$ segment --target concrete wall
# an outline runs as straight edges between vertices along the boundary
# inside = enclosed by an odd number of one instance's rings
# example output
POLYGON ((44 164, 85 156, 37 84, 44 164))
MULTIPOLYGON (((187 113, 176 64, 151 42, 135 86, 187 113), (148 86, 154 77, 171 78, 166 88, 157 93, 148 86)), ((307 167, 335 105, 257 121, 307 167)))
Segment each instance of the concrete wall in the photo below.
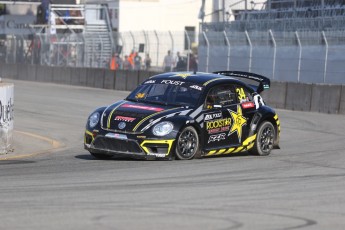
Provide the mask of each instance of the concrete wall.
MULTIPOLYGON (((127 91, 131 91, 139 84, 149 77, 159 73, 144 71, 126 71, 120 70, 116 71, 100 69, 84 68, 73 68, 67 67, 63 68, 43 66, 25 64, 11 65, 0 63, 0 77, 20 80, 46 82, 50 82, 60 84, 83 86, 118 90, 127 91)), ((266 102, 274 108, 304 111, 309 111, 336 114, 345 114, 345 85, 314 84, 302 83, 273 81, 269 90, 263 92, 262 95, 266 102)))

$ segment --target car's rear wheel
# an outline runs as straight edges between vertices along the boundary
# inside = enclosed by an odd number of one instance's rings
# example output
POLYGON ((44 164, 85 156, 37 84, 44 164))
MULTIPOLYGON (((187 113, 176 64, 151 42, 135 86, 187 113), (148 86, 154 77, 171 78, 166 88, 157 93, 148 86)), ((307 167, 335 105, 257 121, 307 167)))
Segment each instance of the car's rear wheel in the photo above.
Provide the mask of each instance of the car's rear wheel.
POLYGON ((104 160, 109 159, 113 157, 114 156, 110 155, 99 153, 90 152, 91 155, 98 159, 100 159, 104 160))
POLYGON ((257 135, 253 149, 250 151, 256 154, 261 156, 265 156, 270 154, 272 149, 273 149, 274 143, 275 133, 275 129, 272 123, 267 121, 263 121, 265 122, 261 123, 258 129, 257 135))
POLYGON ((176 147, 175 148, 176 158, 180 160, 187 160, 195 158, 200 158, 201 154, 200 149, 199 138, 197 132, 194 127, 188 126, 182 130, 178 138, 177 139, 176 147))

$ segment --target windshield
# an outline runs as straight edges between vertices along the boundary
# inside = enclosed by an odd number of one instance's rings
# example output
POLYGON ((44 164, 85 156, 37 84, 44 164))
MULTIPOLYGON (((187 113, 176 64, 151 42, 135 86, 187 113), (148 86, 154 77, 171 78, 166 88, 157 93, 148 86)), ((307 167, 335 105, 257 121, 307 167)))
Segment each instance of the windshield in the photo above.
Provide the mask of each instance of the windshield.
POLYGON ((141 85, 130 94, 127 98, 127 100, 157 104, 167 105, 190 106, 194 107, 198 102, 202 92, 203 87, 199 85, 186 82, 169 80, 159 80, 157 84, 155 80, 148 80, 141 85))

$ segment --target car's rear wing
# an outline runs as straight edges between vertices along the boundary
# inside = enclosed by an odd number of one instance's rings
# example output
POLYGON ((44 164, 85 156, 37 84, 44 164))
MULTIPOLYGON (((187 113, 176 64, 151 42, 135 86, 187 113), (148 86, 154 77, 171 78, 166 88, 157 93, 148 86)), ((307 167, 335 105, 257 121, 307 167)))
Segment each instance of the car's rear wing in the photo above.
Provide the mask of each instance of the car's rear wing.
POLYGON ((270 88, 270 79, 261 75, 253 73, 248 72, 236 71, 218 71, 212 73, 216 74, 233 77, 238 78, 242 78, 252 80, 259 83, 259 85, 257 86, 251 85, 257 93, 260 93, 265 90, 270 88))

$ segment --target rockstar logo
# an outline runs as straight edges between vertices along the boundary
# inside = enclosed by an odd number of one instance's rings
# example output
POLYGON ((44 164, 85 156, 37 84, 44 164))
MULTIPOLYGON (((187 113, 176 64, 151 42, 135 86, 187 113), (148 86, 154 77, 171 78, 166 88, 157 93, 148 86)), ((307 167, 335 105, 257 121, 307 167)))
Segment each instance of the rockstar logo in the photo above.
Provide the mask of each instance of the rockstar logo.
POLYGON ((233 121, 230 131, 229 136, 235 132, 237 132, 237 136, 238 136, 239 143, 241 143, 242 129, 243 126, 246 125, 247 120, 243 115, 242 110, 240 105, 238 105, 237 108, 237 112, 236 112, 229 110, 230 113, 232 117, 233 121))
POLYGON ((189 73, 180 73, 182 74, 178 74, 171 76, 174 77, 181 77, 185 79, 189 76, 193 75, 189 73))

